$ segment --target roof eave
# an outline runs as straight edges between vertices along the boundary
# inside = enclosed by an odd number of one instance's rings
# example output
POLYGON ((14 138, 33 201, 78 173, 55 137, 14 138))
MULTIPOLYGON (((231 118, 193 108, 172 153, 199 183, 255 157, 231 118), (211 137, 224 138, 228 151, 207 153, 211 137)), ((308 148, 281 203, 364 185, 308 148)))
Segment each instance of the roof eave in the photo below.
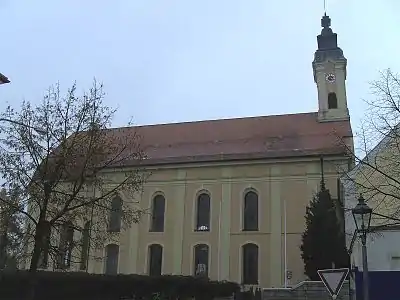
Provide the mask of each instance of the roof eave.
POLYGON ((125 164, 121 166, 112 166, 112 168, 125 168, 141 166, 144 167, 158 166, 175 165, 181 165, 197 163, 239 162, 240 161, 255 161, 268 160, 285 159, 307 157, 321 157, 321 155, 326 156, 346 156, 346 151, 339 149, 324 149, 326 150, 303 151, 290 150, 290 152, 278 151, 273 153, 269 152, 237 154, 222 154, 218 155, 196 156, 174 157, 159 159, 146 159, 139 162, 140 163, 134 162, 125 164))

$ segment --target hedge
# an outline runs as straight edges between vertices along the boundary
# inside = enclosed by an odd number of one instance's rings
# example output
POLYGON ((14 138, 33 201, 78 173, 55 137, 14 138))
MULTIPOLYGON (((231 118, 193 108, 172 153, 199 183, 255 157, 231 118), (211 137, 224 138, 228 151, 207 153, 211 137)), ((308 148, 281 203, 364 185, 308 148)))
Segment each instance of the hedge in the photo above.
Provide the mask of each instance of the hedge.
MULTIPOLYGON (((195 297, 197 299, 210 299, 218 297, 229 297, 234 295, 240 288, 238 284, 225 281, 221 282, 208 280, 207 278, 200 278, 188 276, 165 275, 152 277, 144 275, 115 275, 91 274, 80 272, 54 272, 38 271, 35 275, 35 299, 76 300, 103 300, 126 299, 154 299, 156 294, 158 299, 182 299, 195 297)), ((18 271, 10 272, 4 271, 0 273, 0 299, 15 300, 21 300, 26 298, 29 291, 30 282, 29 272, 25 271, 18 271)))

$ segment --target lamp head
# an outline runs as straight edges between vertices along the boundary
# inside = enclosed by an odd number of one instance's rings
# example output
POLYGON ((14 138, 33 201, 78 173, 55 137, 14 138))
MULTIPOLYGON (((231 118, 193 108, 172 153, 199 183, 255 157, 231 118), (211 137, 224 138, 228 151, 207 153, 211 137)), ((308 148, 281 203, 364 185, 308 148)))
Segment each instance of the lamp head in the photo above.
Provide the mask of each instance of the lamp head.
POLYGON ((361 193, 357 204, 352 210, 352 213, 355 223, 357 230, 362 232, 365 233, 369 230, 371 219, 372 214, 372 210, 366 203, 361 193))

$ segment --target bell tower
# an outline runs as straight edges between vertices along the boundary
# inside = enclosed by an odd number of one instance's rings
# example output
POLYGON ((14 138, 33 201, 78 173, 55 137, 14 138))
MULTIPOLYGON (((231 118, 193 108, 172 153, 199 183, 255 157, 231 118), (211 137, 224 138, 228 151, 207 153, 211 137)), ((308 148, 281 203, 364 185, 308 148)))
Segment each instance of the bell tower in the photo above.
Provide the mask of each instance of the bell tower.
POLYGON ((312 64, 313 68, 314 80, 317 86, 318 94, 318 102, 319 106, 318 113, 318 120, 322 122, 344 120, 349 120, 349 113, 347 105, 346 88, 346 73, 347 61, 337 43, 337 34, 332 32, 331 25, 331 19, 325 13, 321 20, 322 29, 321 34, 317 36, 318 48, 315 53, 314 60, 312 64))

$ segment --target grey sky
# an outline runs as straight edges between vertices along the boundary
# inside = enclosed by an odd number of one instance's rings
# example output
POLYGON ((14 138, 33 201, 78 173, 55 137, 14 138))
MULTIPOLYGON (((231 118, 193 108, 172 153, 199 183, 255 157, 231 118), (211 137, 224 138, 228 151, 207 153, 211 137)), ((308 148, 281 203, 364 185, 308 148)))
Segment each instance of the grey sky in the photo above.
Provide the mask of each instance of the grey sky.
MULTIPOLYGON (((323 13, 323 0, 116 0, 112 1, 96 0, 0 0, 1 40, 0 71, 11 79, 13 83, 0 87, 0 109, 4 109, 7 101, 19 101, 23 98, 38 102, 48 86, 58 81, 67 89, 75 79, 80 89, 89 87, 94 76, 104 82, 108 105, 120 107, 114 125, 124 125, 132 115, 136 124, 148 124, 233 117, 317 111, 317 93, 313 78, 311 64, 316 46, 316 37, 320 30, 320 19, 323 13)), ((348 99, 354 130, 358 125, 365 108, 362 98, 369 97, 368 82, 378 77, 378 71, 388 67, 400 72, 399 48, 400 0, 328 0, 327 12, 332 19, 333 30, 338 33, 339 44, 348 60, 348 99)))

